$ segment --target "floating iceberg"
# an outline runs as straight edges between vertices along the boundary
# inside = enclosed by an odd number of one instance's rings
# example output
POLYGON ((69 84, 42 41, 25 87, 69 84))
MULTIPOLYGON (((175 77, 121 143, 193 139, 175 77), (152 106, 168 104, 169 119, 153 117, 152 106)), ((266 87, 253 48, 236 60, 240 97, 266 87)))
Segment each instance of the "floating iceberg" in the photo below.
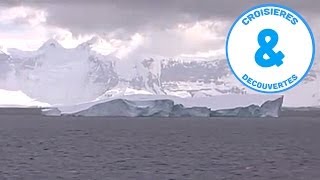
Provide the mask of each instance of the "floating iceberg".
POLYGON ((52 108, 50 107, 48 108, 43 108, 41 109, 42 115, 49 116, 60 116, 62 115, 61 111, 57 108, 53 107, 52 108))
POLYGON ((78 112, 73 115, 78 116, 105 116, 128 117, 152 117, 156 116, 163 117, 169 117, 172 110, 174 106, 174 102, 171 100, 155 100, 137 101, 133 101, 122 99, 117 99, 115 100, 114 100, 95 105, 85 110, 78 112))
POLYGON ((282 97, 272 101, 267 101, 260 106, 256 105, 252 105, 245 107, 239 107, 237 108, 220 110, 212 111, 211 114, 212 117, 279 117, 281 110, 283 102, 283 97, 282 97))
POLYGON ((180 104, 174 106, 170 115, 172 117, 210 117, 211 111, 209 108, 205 107, 195 107, 187 108, 180 104))
POLYGON ((96 116, 119 117, 279 117, 283 101, 283 96, 277 99, 272 101, 267 101, 260 106, 256 105, 252 105, 245 107, 241 107, 230 109, 218 110, 214 110, 214 111, 207 107, 185 107, 181 104, 175 104, 173 100, 166 99, 146 100, 141 100, 137 101, 124 99, 117 99, 93 105, 87 109, 71 114, 77 116, 96 116))

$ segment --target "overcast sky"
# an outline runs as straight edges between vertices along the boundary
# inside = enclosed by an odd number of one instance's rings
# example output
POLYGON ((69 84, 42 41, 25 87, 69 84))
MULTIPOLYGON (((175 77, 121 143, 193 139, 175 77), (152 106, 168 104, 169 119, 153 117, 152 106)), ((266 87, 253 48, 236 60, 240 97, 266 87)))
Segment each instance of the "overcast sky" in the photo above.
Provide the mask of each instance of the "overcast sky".
MULTIPOLYGON (((181 55, 190 56, 212 56, 219 55, 224 52, 224 48, 225 38, 230 25, 241 12, 251 7, 260 3, 260 1, 212 0, 89 0, 1 0, 0 5, 0 45, 10 48, 13 47, 28 50, 36 49, 45 41, 50 38, 56 38, 64 47, 73 47, 80 43, 89 39, 94 35, 98 35, 106 39, 107 47, 112 51, 124 47, 136 51, 135 53, 155 54, 165 56, 177 56, 181 55)), ((272 1, 277 2, 299 11, 306 19, 310 24, 318 40, 319 35, 318 33, 320 20, 319 16, 320 2, 313 0, 295 1, 297 0, 285 1, 279 1, 272 1)))

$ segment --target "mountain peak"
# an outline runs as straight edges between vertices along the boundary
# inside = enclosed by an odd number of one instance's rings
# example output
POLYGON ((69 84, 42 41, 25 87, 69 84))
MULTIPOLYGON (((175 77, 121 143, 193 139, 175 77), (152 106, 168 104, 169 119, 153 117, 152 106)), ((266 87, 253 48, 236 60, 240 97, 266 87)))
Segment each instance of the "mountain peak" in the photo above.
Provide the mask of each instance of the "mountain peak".
POLYGON ((56 40, 54 39, 50 39, 46 41, 40 48, 40 49, 55 48, 62 48, 61 44, 56 40))

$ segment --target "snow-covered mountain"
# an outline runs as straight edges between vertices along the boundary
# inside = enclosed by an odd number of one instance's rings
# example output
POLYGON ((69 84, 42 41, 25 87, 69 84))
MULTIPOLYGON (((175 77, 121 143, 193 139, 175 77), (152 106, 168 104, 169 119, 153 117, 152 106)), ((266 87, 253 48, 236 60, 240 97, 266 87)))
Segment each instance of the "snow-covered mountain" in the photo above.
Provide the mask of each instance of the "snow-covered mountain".
POLYGON ((12 90, 21 90, 29 96, 51 104, 71 104, 84 102, 93 100, 104 95, 108 91, 114 89, 123 89, 130 88, 140 90, 145 90, 151 93, 162 93, 160 86, 160 78, 157 65, 155 61, 151 59, 138 61, 137 59, 134 64, 125 62, 111 55, 106 56, 98 53, 93 44, 100 39, 95 38, 72 49, 66 49, 60 45, 57 41, 51 39, 46 42, 37 50, 28 52, 15 49, 8 49, 8 54, 0 54, 1 81, 0 88, 12 90))
POLYGON ((189 94, 189 96, 208 96, 224 94, 246 94, 246 90, 239 82, 235 80, 230 71, 225 59, 219 59, 215 60, 198 61, 170 60, 164 60, 162 66, 161 79, 163 83, 163 87, 167 90, 172 93, 174 92, 179 94, 181 94, 183 90, 185 95, 189 94))
MULTIPOLYGON (((234 77, 229 68, 225 59, 220 59, 216 60, 189 61, 181 60, 180 61, 174 60, 166 60, 162 68, 161 79, 163 83, 163 88, 172 95, 177 95, 187 97, 193 96, 194 97, 202 97, 226 94, 255 94, 257 93, 247 88, 243 85, 234 77)), ((313 67, 306 78, 298 85, 292 89, 280 94, 284 96, 284 106, 316 106, 320 105, 320 74, 318 61, 315 61, 313 67)))
MULTIPOLYGON (((183 97, 204 97, 225 94, 240 94, 255 93, 242 86, 231 73, 225 59, 192 60, 163 58, 155 58, 151 56, 143 56, 120 59, 116 57, 115 53, 106 53, 103 48, 104 40, 98 37, 95 37, 90 40, 81 44, 76 47, 71 49, 67 49, 62 46, 55 40, 51 39, 46 42, 36 51, 23 51, 15 49, 7 49, 5 53, 0 51, 0 89, 15 90, 21 90, 28 96, 34 99, 51 104, 74 104, 113 97, 136 94, 142 94, 173 95, 183 97)), ((317 64, 314 68, 304 82, 297 87, 285 93, 284 106, 314 106, 319 104, 319 79, 320 72, 316 70, 317 64)))

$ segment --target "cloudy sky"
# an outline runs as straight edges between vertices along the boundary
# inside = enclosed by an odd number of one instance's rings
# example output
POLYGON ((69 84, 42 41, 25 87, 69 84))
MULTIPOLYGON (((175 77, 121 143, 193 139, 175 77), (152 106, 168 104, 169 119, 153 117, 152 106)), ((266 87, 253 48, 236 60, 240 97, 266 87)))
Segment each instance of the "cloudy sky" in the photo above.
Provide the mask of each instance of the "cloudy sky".
MULTIPOLYGON (((0 0, 0 46, 7 48, 17 48, 25 50, 33 50, 39 48, 43 42, 50 38, 56 39, 64 46, 68 48, 74 47, 80 43, 90 39, 96 35, 100 36, 106 40, 105 48, 111 52, 120 48, 134 49, 139 53, 154 54, 164 56, 199 56, 206 57, 223 55, 224 49, 225 38, 230 25, 241 12, 260 2, 256 1, 214 0, 89 0, 0 0)), ((319 38, 320 22, 319 14, 320 6, 320 2, 313 0, 298 1, 292 0, 290 1, 274 1, 290 7, 300 12, 310 24, 318 41, 319 38)))

